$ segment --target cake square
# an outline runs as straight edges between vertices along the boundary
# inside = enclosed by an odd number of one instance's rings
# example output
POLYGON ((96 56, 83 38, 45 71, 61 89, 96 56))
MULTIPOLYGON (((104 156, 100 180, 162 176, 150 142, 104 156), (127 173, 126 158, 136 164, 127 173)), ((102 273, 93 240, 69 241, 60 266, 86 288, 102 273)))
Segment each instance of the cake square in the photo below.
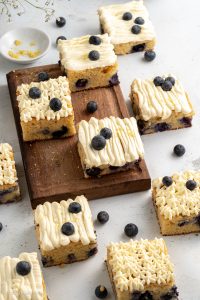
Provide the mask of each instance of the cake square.
POLYGON ((0 258, 0 293, 1 299, 6 299, 29 300, 48 300, 46 289, 43 277, 39 263, 37 257, 37 253, 21 253, 18 258, 12 258, 8 256, 0 258))
POLYGON ((156 41, 156 37, 154 29, 152 24, 149 18, 148 12, 142 1, 132 1, 127 3, 117 4, 110 5, 99 8, 98 12, 100 21, 101 28, 102 32, 107 33, 111 37, 111 42, 114 46, 115 53, 120 55, 147 50, 153 50, 155 46, 156 41))
POLYGON ((72 263, 78 261, 85 260, 97 253, 97 242, 96 235, 93 224, 91 211, 87 199, 83 196, 77 196, 75 200, 69 199, 67 201, 63 200, 59 203, 55 202, 51 203, 46 201, 43 205, 38 205, 34 213, 35 217, 36 234, 42 256, 42 260, 43 266, 47 267, 55 265, 66 264, 72 263))
POLYGON ((163 239, 159 239, 155 238, 154 240, 144 240, 136 241, 130 240, 129 242, 111 243, 107 248, 107 258, 106 262, 110 278, 116 298, 116 300, 141 300, 146 299, 153 300, 178 299, 178 293, 175 285, 174 272, 174 267, 170 260, 166 245, 163 239))
POLYGON ((74 114, 72 105, 68 79, 64 76, 60 76, 57 78, 39 82, 32 82, 29 84, 22 84, 17 87, 17 98, 20 115, 20 119, 23 136, 23 140, 26 141, 40 140, 56 138, 61 138, 74 135, 76 132, 74 124, 74 114))
POLYGON ((20 195, 20 191, 18 181, 17 175, 14 158, 14 155, 12 147, 7 143, 0 143, 0 203, 6 203, 16 201, 21 199, 20 195))
POLYGON ((113 47, 107 34, 102 35, 90 36, 89 35, 68 40, 58 40, 58 48, 60 56, 60 60, 62 68, 65 72, 69 80, 69 85, 72 92, 88 89, 115 85, 119 83, 117 74, 118 68, 117 57, 114 52, 113 47))
POLYGON ((126 118, 122 119, 112 116, 99 120, 93 117, 88 122, 84 120, 81 121, 78 126, 78 149, 81 162, 84 171, 84 175, 86 178, 91 177, 99 177, 104 175, 132 169, 140 170, 140 162, 144 155, 143 145, 139 134, 135 118, 126 118))
POLYGON ((155 208, 162 235, 174 235, 190 233, 195 232, 200 232, 200 171, 185 171, 183 172, 175 173, 170 177, 166 176, 162 178, 158 178, 153 180, 152 185, 152 195, 153 201, 155 208))
POLYGON ((148 134, 156 132, 164 132, 162 131, 191 127, 192 125, 192 120, 194 113, 193 107, 191 102, 187 94, 179 80, 174 76, 168 75, 163 77, 158 76, 153 79, 148 79, 144 80, 138 79, 134 80, 131 86, 131 90, 130 97, 132 102, 133 108, 134 113, 138 123, 139 130, 141 134, 148 134))

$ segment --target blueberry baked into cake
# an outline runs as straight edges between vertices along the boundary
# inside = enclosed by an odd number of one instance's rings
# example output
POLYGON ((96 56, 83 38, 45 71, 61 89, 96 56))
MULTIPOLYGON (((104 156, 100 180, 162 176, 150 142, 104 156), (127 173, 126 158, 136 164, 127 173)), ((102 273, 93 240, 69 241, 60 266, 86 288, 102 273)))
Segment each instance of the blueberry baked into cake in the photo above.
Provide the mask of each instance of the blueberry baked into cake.
POLYGON ((17 98, 20 115, 20 120, 24 141, 28 141, 57 138, 61 138, 74 135, 76 132, 74 124, 74 116, 69 85, 67 78, 63 76, 59 76, 58 78, 37 82, 32 82, 29 84, 23 84, 17 87, 17 98))
POLYGON ((37 253, 21 253, 18 258, 12 258, 8 256, 0 258, 0 299, 5 300, 9 299, 24 300, 48 300, 46 289, 43 277, 39 263, 37 257, 37 253))
POLYGON ((154 29, 152 24, 149 19, 149 15, 147 10, 142 1, 132 1, 127 3, 110 5, 99 8, 98 12, 100 21, 101 27, 102 32, 107 33, 110 37, 116 54, 126 54, 146 50, 150 50, 154 49, 156 41, 156 37, 154 29))
POLYGON ((144 152, 143 145, 139 134, 135 118, 127 118, 121 119, 118 117, 112 117, 101 119, 97 119, 93 117, 88 122, 84 120, 81 121, 78 126, 78 149, 85 177, 98 177, 104 175, 132 169, 136 169, 138 170, 141 158, 143 160, 144 152))
POLYGON ((111 243, 107 248, 107 258, 106 262, 110 278, 116 298, 116 300, 177 300, 178 296, 177 287, 175 286, 174 271, 174 267, 170 260, 166 245, 163 239, 156 239, 152 240, 143 240, 136 241, 130 240, 129 242, 111 243))
POLYGON ((195 232, 200 232, 200 171, 184 171, 186 172, 175 173, 171 177, 167 176, 153 180, 152 185, 152 189, 153 201, 156 211, 158 220, 160 225, 161 233, 164 235, 173 235, 190 233, 195 232))
POLYGON ((192 124, 192 120, 194 113, 192 105, 188 96, 179 80, 174 77, 175 76, 158 76, 153 79, 148 79, 144 80, 138 79, 134 80, 131 86, 131 90, 130 97, 132 102, 133 108, 134 113, 138 123, 139 130, 141 134, 148 134, 156 132, 160 132, 168 130, 190 127, 192 124))
POLYGON ((11 146, 7 143, 0 143, 0 203, 6 203, 19 200, 21 199, 20 195, 20 191, 18 181, 17 175, 14 158, 13 150, 11 146))
POLYGON ((102 35, 90 36, 89 35, 68 40, 58 40, 58 48, 60 56, 61 67, 65 72, 68 78, 70 90, 73 92, 88 89, 115 85, 119 83, 117 74, 118 68, 117 57, 114 52, 113 46, 107 33, 102 35))
POLYGON ((87 259, 97 253, 97 242, 96 235, 93 224, 91 211, 87 199, 83 196, 78 196, 75 200, 69 199, 67 201, 63 200, 59 203, 55 202, 51 203, 46 201, 43 205, 38 205, 34 213, 35 218, 36 234, 42 256, 42 262, 45 267, 56 265, 67 264, 87 259))

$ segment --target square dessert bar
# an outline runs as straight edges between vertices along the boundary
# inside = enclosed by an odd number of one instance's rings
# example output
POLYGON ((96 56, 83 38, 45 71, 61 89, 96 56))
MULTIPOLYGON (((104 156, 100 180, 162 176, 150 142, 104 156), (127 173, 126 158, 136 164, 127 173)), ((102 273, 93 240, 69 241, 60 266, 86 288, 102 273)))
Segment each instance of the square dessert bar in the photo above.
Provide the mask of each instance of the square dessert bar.
POLYGON ((110 5, 102 7, 98 10, 102 32, 107 33, 110 37, 116 54, 125 54, 147 50, 151 50, 155 48, 156 38, 152 23, 149 19, 149 15, 147 10, 142 1, 132 1, 127 3, 110 5))
POLYGON ((192 105, 188 96, 179 80, 174 77, 170 76, 164 76, 162 77, 158 76, 153 79, 149 79, 145 80, 138 79, 134 80, 131 86, 131 90, 130 97, 132 102, 133 108, 134 113, 138 123, 139 130, 141 134, 148 134, 156 132, 160 132, 168 130, 177 129, 188 127, 192 126, 192 119, 194 112, 192 105))
POLYGON ((46 202, 42 205, 37 206, 35 213, 35 217, 36 233, 42 256, 42 262, 45 267, 56 265, 72 263, 78 261, 85 260, 97 253, 97 247, 96 232, 95 234, 90 208, 87 199, 83 196, 78 196, 75 200, 69 199, 67 201, 63 200, 59 203, 55 202, 52 203, 46 202))
POLYGON ((43 277, 39 263, 37 257, 37 253, 21 253, 18 258, 12 258, 8 256, 0 258, 0 299, 33 300, 48 300, 46 289, 43 277))
POLYGON ((158 220, 160 225, 161 233, 164 235, 173 235, 190 233, 195 232, 200 232, 200 172, 194 171, 184 171, 186 172, 176 173, 170 177, 167 176, 153 180, 152 185, 152 191, 153 201, 156 211, 158 220))
POLYGON ((144 153, 143 145, 139 134, 135 118, 128 118, 120 119, 120 118, 111 116, 111 117, 99 120, 93 117, 87 122, 83 119, 78 126, 78 149, 85 177, 95 177, 132 169, 140 170, 140 161, 143 157, 144 153))
POLYGON ((61 138, 74 135, 76 132, 74 124, 74 114, 71 99, 69 84, 67 78, 63 76, 57 78, 39 82, 32 82, 29 84, 23 84, 17 87, 17 98, 20 115, 20 119, 24 141, 29 141, 46 139, 57 138, 61 138))
POLYGON ((102 35, 90 36, 89 35, 69 40, 59 40, 58 44, 58 48, 60 55, 60 60, 62 68, 65 72, 69 80, 70 91, 77 91, 94 88, 100 87, 111 86, 119 83, 117 74, 118 68, 117 57, 114 52, 113 47, 107 34, 102 35))
POLYGON ((163 239, 156 239, 152 240, 144 240, 136 241, 130 240, 129 242, 111 243, 107 248, 107 258, 106 262, 110 278, 116 298, 116 300, 141 300, 145 299, 154 300, 178 299, 178 294, 174 278, 174 267, 170 260, 166 245, 163 239))
POLYGON ((19 200, 21 199, 20 195, 20 191, 18 181, 17 175, 14 158, 13 150, 11 146, 7 143, 0 143, 0 203, 6 203, 19 200))

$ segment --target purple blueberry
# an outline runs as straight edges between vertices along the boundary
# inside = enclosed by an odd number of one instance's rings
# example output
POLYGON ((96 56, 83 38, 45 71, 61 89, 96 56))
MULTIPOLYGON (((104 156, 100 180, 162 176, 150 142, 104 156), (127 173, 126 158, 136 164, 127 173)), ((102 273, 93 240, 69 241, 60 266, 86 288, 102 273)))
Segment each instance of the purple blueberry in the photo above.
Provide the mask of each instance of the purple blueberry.
POLYGON ((171 186, 173 182, 172 178, 168 176, 164 176, 162 180, 162 183, 167 187, 171 186))
POLYGON ((94 50, 93 50, 89 52, 88 57, 91 61, 95 61, 99 59, 100 57, 100 55, 98 51, 94 50))
POLYGON ((109 218, 109 214, 105 211, 100 211, 102 212, 99 212, 97 216, 97 221, 98 219, 99 223, 104 224, 107 222, 108 222, 109 218))
POLYGON ((179 144, 177 144, 174 148, 174 150, 173 151, 176 156, 180 157, 184 155, 186 150, 185 151, 185 147, 183 145, 179 144))
POLYGON ((122 17, 123 20, 128 21, 132 19, 132 14, 129 12, 125 12, 122 17))
POLYGON ((31 266, 29 262, 25 261, 21 261, 17 263, 16 267, 16 271, 19 275, 24 276, 28 275, 29 274, 31 270, 31 266))
POLYGON ((106 139, 101 135, 97 135, 92 139, 91 144, 92 148, 98 151, 102 150, 106 145, 106 139))
POLYGON ((197 187, 197 183, 193 180, 188 180, 186 183, 186 188, 190 190, 191 191, 192 191, 197 187))
POLYGON ((135 24, 142 25, 146 22, 145 21, 142 17, 138 17, 134 20, 135 24))
POLYGON ((62 107, 62 103, 60 99, 56 98, 52 98, 50 101, 49 105, 51 109, 55 112, 59 111, 62 107))
POLYGON ((74 234, 75 230, 74 226, 71 222, 67 222, 63 224, 61 228, 61 231, 64 235, 69 236, 73 234, 74 234))
POLYGON ((124 229, 124 233, 129 237, 133 237, 137 235, 138 233, 138 228, 135 224, 131 223, 130 223, 126 225, 124 229))
POLYGON ((78 79, 76 82, 76 87, 79 88, 83 88, 87 85, 88 81, 89 80, 82 78, 84 79, 78 79))
POLYGON ((41 97, 41 90, 39 88, 35 87, 31 87, 29 90, 29 97, 33 99, 37 99, 41 97))
POLYGON ((138 25, 133 25, 131 29, 131 32, 134 34, 139 34, 141 31, 141 27, 138 25))
POLYGON ((111 138, 112 136, 112 132, 110 128, 105 128, 107 127, 103 128, 102 128, 100 132, 100 135, 104 137, 106 140, 111 138))
POLYGON ((90 36, 89 41, 90 44, 96 45, 100 45, 101 43, 101 38, 97 36, 90 36))

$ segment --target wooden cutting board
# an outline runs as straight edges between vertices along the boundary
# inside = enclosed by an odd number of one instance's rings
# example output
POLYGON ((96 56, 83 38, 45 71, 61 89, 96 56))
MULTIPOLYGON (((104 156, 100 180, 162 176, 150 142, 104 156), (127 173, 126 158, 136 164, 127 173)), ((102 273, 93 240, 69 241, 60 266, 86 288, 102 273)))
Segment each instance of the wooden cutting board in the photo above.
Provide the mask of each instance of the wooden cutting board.
MULTIPOLYGON (((24 166, 31 202, 33 208, 46 201, 57 201, 83 194, 89 199, 94 199, 146 190, 150 188, 151 182, 149 174, 144 160, 140 162, 140 166, 137 170, 118 173, 104 176, 101 178, 89 179, 85 179, 83 173, 77 149, 77 136, 63 139, 48 140, 32 142, 23 142, 21 129, 19 112, 16 97, 16 87, 22 83, 29 83, 32 81, 37 81, 37 76, 39 72, 44 71, 48 72, 49 76, 53 78, 63 75, 58 64, 50 65, 13 71, 7 74, 8 85, 21 149, 24 166)), ((89 120, 91 116, 102 118, 110 116, 129 117, 128 111, 119 85, 112 87, 101 88, 90 90, 77 92, 72 94, 72 102, 75 114, 75 120, 76 124, 83 119, 89 120), (89 100, 95 100, 98 105, 98 110, 92 115, 87 113, 85 109, 86 105, 89 100)))

